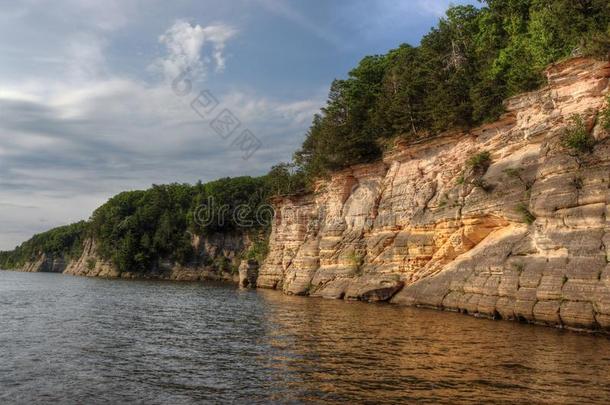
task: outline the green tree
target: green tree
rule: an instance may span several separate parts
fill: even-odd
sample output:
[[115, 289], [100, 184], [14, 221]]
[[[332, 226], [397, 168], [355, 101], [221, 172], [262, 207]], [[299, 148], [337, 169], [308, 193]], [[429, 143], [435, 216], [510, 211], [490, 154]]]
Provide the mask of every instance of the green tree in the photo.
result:
[[584, 54], [607, 59], [610, 49], [610, 3], [606, 0], [489, 0], [482, 2], [482, 7], [464, 6], [450, 7], [446, 15], [422, 40], [418, 47], [403, 45], [387, 54], [365, 57], [346, 79], [335, 80], [331, 86], [327, 104], [314, 118], [300, 150], [295, 153], [294, 160], [311, 183], [313, 179], [354, 164], [367, 162], [380, 158], [382, 145], [397, 135], [411, 139], [433, 136], [445, 130], [465, 128], [496, 119], [504, 112], [503, 100], [510, 96], [540, 87], [545, 81], [543, 71], [548, 64], [573, 55]]

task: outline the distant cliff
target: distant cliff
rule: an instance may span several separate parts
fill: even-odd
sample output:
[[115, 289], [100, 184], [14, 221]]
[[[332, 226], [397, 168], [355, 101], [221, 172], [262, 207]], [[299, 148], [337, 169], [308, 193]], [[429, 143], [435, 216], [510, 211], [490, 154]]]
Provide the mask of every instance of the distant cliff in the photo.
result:
[[318, 183], [315, 194], [279, 199], [270, 242], [270, 253], [262, 267], [257, 283], [259, 287], [280, 289], [286, 293], [321, 297], [393, 302], [397, 304], [425, 306], [495, 318], [520, 319], [538, 323], [590, 329], [610, 327], [610, 140], [597, 115], [605, 106], [610, 64], [578, 57], [547, 68], [548, 87], [507, 100], [506, 113], [499, 121], [466, 132], [448, 133], [417, 143], [399, 145], [378, 163], [355, 166], [334, 174], [330, 180]]
[[267, 204], [267, 196], [274, 184], [268, 175], [256, 178], [248, 177], [225, 178], [207, 183], [155, 185], [148, 189], [125, 192], [115, 195], [93, 212], [89, 220], [57, 228], [35, 235], [11, 251], [0, 252], [0, 268], [19, 269], [32, 272], [63, 272], [69, 274], [104, 277], [177, 279], [182, 280], [217, 279], [236, 281], [242, 261], [259, 261], [264, 256], [272, 208]]
[[69, 262], [64, 271], [65, 274], [94, 277], [119, 278], [148, 278], [184, 281], [213, 280], [239, 282], [239, 265], [241, 261], [240, 257], [247, 249], [251, 242], [247, 235], [235, 233], [220, 233], [204, 237], [200, 236], [192, 237], [193, 248], [196, 253], [195, 260], [183, 265], [167, 260], [160, 260], [156, 266], [144, 273], [127, 271], [120, 271], [112, 262], [102, 259], [99, 255], [96, 248], [96, 242], [92, 239], [86, 240], [83, 255], [76, 260]]
[[239, 282], [239, 267], [242, 261], [241, 257], [252, 243], [247, 234], [233, 233], [220, 233], [205, 237], [199, 236], [193, 237], [193, 248], [196, 253], [195, 259], [190, 263], [182, 265], [167, 260], [159, 262], [154, 268], [150, 268], [147, 272], [122, 272], [111, 261], [103, 259], [98, 253], [95, 240], [91, 239], [85, 240], [82, 253], [79, 257], [73, 259], [62, 256], [54, 256], [43, 252], [36, 258], [15, 269], [26, 272], [51, 272], [82, 276], [110, 278], [145, 278], [184, 281], [215, 280], [222, 281]]

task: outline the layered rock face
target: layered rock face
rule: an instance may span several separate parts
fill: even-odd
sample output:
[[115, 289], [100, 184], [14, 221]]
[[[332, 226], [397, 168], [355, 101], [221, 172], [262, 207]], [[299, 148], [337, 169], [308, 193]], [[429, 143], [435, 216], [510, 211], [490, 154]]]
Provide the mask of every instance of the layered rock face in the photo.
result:
[[20, 271], [27, 272], [42, 272], [61, 273], [65, 270], [67, 266], [67, 262], [63, 258], [59, 257], [54, 257], [50, 255], [45, 254], [41, 254], [37, 261], [27, 263]]
[[[185, 266], [177, 265], [168, 261], [158, 263], [157, 267], [152, 269], [145, 273], [121, 272], [110, 262], [102, 259], [97, 252], [96, 243], [91, 239], [87, 240], [84, 245], [83, 253], [78, 259], [68, 262], [59, 272], [72, 275], [112, 278], [148, 278], [184, 281], [212, 280], [238, 282], [239, 278], [238, 268], [240, 261], [239, 256], [252, 244], [247, 234], [223, 234], [219, 233], [205, 237], [194, 235], [192, 239], [193, 247], [197, 254], [196, 260]], [[28, 264], [26, 268], [32, 266]]]
[[[507, 112], [498, 122], [466, 132], [446, 134], [417, 143], [399, 146], [379, 163], [350, 168], [319, 184], [315, 194], [278, 200], [268, 257], [260, 271], [257, 286], [281, 289], [284, 293], [393, 303], [432, 307], [486, 316], [589, 329], [610, 327], [610, 142], [597, 117], [608, 91], [609, 64], [580, 58], [553, 65], [547, 71], [549, 84], [546, 88], [507, 100]], [[592, 153], [574, 153], [560, 140], [574, 113], [582, 116], [589, 132], [597, 141]], [[486, 151], [490, 153], [490, 164], [479, 172], [466, 162]]]

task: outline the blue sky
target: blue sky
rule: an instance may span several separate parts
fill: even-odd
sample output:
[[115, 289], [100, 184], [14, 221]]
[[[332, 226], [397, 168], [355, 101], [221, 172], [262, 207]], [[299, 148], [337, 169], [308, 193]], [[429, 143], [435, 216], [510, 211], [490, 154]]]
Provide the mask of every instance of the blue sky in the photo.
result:
[[[0, 249], [10, 249], [33, 234], [60, 225], [87, 218], [95, 208], [120, 191], [145, 188], [155, 183], [206, 181], [225, 176], [264, 174], [274, 163], [288, 160], [302, 141], [313, 114], [323, 105], [331, 80], [344, 76], [365, 55], [386, 52], [404, 42], [416, 44], [444, 13], [450, 2], [443, 0], [337, 0], [333, 1], [311, 0], [199, 0], [102, 0], [0, 0], [0, 231]], [[213, 115], [226, 107], [242, 124], [233, 136], [224, 139], [210, 127], [211, 114], [202, 118], [190, 108], [190, 102], [205, 88], [219, 103]], [[246, 128], [260, 140], [260, 147], [248, 160], [233, 140]], [[187, 70], [193, 87], [188, 95], [178, 95], [172, 88], [172, 81]]]

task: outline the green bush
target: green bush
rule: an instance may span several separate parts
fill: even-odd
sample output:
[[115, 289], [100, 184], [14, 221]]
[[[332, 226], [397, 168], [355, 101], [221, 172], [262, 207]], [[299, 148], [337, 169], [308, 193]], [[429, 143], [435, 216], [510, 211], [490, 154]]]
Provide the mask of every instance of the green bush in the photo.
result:
[[259, 237], [254, 241], [245, 255], [245, 259], [249, 260], [253, 260], [260, 264], [264, 261], [268, 254], [269, 250], [268, 241], [269, 236], [268, 232], [265, 236]]
[[281, 163], [272, 167], [265, 177], [266, 186], [272, 196], [282, 196], [298, 194], [306, 191], [308, 186], [305, 174], [295, 163]]
[[474, 179], [473, 178], [472, 183], [473, 185], [481, 189], [485, 192], [487, 193], [491, 193], [494, 189], [494, 185], [490, 184], [480, 177], [478, 177]]
[[491, 154], [487, 151], [483, 151], [469, 158], [466, 163], [468, 167], [472, 168], [475, 172], [484, 172], [488, 169], [491, 164]]
[[7, 268], [9, 269], [21, 267], [28, 261], [36, 260], [42, 253], [54, 257], [59, 257], [67, 260], [79, 257], [83, 250], [83, 243], [88, 233], [88, 226], [86, 222], [82, 221], [77, 223], [52, 229], [46, 232], [36, 235], [29, 240], [23, 243], [12, 251], [0, 252], [0, 268]]
[[582, 50], [584, 55], [591, 56], [603, 60], [610, 60], [610, 26], [608, 26], [608, 29], [605, 33], [601, 32], [592, 33], [583, 39], [583, 43]]
[[469, 183], [481, 189], [487, 193], [490, 193], [494, 187], [483, 179], [483, 177], [491, 164], [491, 154], [487, 151], [483, 151], [469, 158], [466, 162], [466, 166], [469, 170], [466, 171], [469, 179]]
[[518, 168], [508, 168], [503, 171], [507, 176], [521, 180], [521, 175], [522, 169]]
[[232, 272], [232, 266], [233, 268], [231, 261], [226, 257], [221, 255], [216, 257], [213, 262], [213, 266], [217, 271], [226, 272]]
[[362, 275], [362, 266], [364, 263], [364, 255], [361, 253], [353, 251], [355, 252], [348, 253], [347, 258], [354, 270], [356, 275]]
[[572, 154], [584, 154], [593, 152], [596, 142], [592, 135], [591, 135], [587, 129], [583, 119], [580, 115], [575, 115], [570, 118], [571, 124], [564, 129], [561, 138], [562, 143], [564, 147], [570, 150]]
[[522, 263], [515, 263], [513, 266], [514, 268], [520, 276], [522, 274], [525, 268], [525, 265]]
[[528, 193], [533, 185], [533, 181], [525, 179], [522, 174], [524, 169], [520, 168], [508, 168], [503, 171], [508, 177], [519, 179], [518, 180], [524, 185], [525, 189]]
[[95, 268], [96, 264], [96, 260], [92, 258], [91, 258], [87, 260], [86, 265], [89, 270], [93, 270]]
[[522, 203], [518, 205], [516, 209], [518, 213], [520, 213], [524, 222], [530, 225], [534, 223], [536, 219], [536, 217], [529, 209], [525, 204]]

